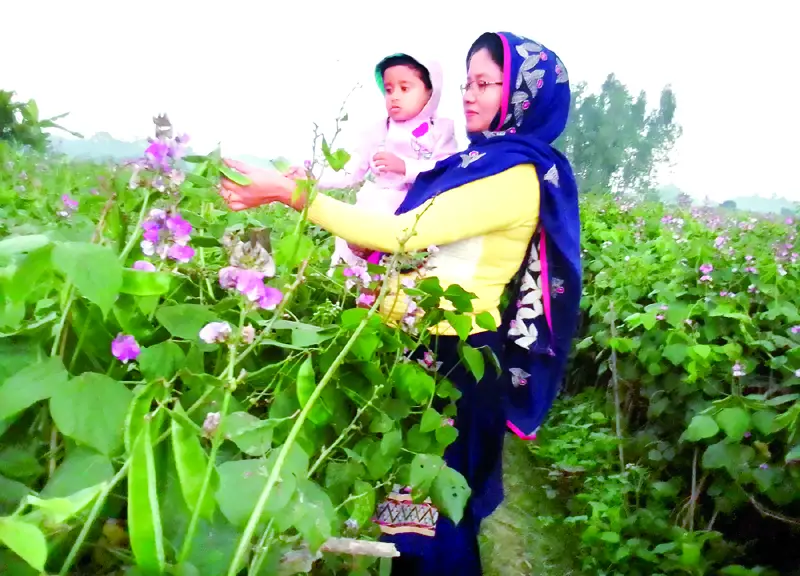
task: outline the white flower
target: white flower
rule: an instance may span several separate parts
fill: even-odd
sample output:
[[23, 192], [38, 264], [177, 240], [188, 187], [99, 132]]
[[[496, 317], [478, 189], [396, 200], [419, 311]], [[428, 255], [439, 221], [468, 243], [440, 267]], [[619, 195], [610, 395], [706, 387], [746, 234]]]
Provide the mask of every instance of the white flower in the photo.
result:
[[232, 332], [231, 326], [226, 322], [211, 322], [202, 328], [199, 333], [200, 339], [209, 344], [225, 342]]

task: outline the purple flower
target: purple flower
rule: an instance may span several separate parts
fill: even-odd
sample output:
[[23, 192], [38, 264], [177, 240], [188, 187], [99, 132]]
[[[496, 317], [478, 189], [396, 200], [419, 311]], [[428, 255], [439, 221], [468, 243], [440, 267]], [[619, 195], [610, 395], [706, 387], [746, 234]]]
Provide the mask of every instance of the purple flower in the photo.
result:
[[111, 343], [111, 347], [112, 355], [124, 364], [136, 359], [140, 353], [140, 348], [134, 337], [130, 335], [119, 334]]
[[219, 280], [220, 286], [224, 289], [229, 289], [234, 288], [236, 284], [236, 280], [239, 270], [238, 268], [231, 266], [222, 268], [219, 272]]
[[425, 368], [430, 371], [438, 371], [442, 364], [442, 361], [436, 361], [435, 355], [431, 351], [426, 351], [421, 359], [418, 359], [418, 363]]
[[661, 314], [657, 314], [659, 315], [656, 315], [656, 319], [660, 321], [664, 320], [665, 318], [665, 316]]
[[199, 338], [209, 344], [226, 342], [231, 334], [232, 330], [230, 325], [226, 322], [212, 322], [205, 325], [199, 332]]
[[219, 271], [219, 283], [225, 289], [235, 289], [250, 301], [256, 303], [261, 308], [268, 310], [274, 309], [282, 300], [283, 294], [278, 289], [264, 285], [264, 273], [256, 270], [233, 267], [225, 267]]
[[172, 234], [174, 241], [180, 244], [185, 244], [189, 241], [192, 230], [191, 224], [184, 219], [177, 213], [166, 218], [166, 227]]
[[146, 220], [142, 223], [143, 233], [143, 239], [154, 244], [158, 242], [161, 234], [162, 226], [161, 222], [157, 220]]
[[796, 325], [791, 328], [790, 331], [793, 334], [800, 334], [800, 325]]
[[274, 310], [282, 300], [283, 296], [280, 290], [276, 288], [268, 286], [264, 286], [263, 291], [258, 301], [258, 305], [263, 309], [268, 310]]
[[734, 377], [742, 377], [746, 374], [743, 367], [740, 363], [736, 362], [733, 367], [732, 372], [732, 373]]
[[70, 211], [78, 210], [79, 202], [73, 199], [67, 194], [63, 194], [61, 197], [61, 200], [65, 208]]
[[238, 269], [236, 276], [235, 289], [246, 297], [252, 302], [258, 301], [262, 296], [264, 288], [264, 281], [263, 283], [264, 274], [259, 271], [248, 269]]
[[357, 304], [365, 306], [372, 306], [374, 303], [376, 298], [373, 294], [365, 293], [361, 293], [357, 299]]
[[763, 470], [767, 470], [769, 467], [767, 463], [763, 463], [758, 467]]
[[192, 247], [178, 244], [174, 244], [169, 248], [168, 253], [169, 258], [182, 263], [187, 263], [194, 257], [195, 251]]
[[699, 269], [702, 274], [706, 275], [710, 274], [713, 270], [713, 266], [711, 264], [707, 263], [702, 265], [701, 265]]
[[152, 142], [145, 151], [145, 157], [150, 168], [156, 170], [169, 170], [170, 166], [168, 161], [170, 154], [170, 146], [166, 141], [158, 139]]
[[141, 243], [141, 251], [148, 256], [158, 255], [162, 260], [168, 257], [174, 260], [185, 263], [192, 259], [195, 253], [194, 249], [188, 247], [192, 226], [176, 212], [168, 214], [163, 210], [157, 209], [151, 209], [147, 219], [142, 223], [143, 233], [143, 239]]
[[156, 271], [156, 267], [150, 262], [145, 260], [138, 260], [131, 266], [135, 270], [151, 272]]
[[702, 282], [710, 282], [713, 280], [711, 276], [707, 275], [704, 275], [700, 277], [699, 281]]
[[795, 377], [800, 378], [800, 369], [796, 369], [798, 370], [795, 370], [794, 375]]

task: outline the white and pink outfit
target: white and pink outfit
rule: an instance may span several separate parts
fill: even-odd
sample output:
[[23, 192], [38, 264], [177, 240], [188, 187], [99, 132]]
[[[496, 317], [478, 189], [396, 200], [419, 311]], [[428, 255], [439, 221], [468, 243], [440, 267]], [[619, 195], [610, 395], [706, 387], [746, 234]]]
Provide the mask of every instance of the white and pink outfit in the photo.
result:
[[[344, 169], [338, 172], [327, 170], [317, 184], [319, 189], [341, 189], [351, 187], [363, 181], [370, 172], [375, 180], [366, 180], [357, 194], [356, 205], [368, 208], [380, 213], [394, 213], [403, 201], [407, 192], [419, 174], [432, 169], [437, 162], [458, 152], [453, 120], [438, 117], [437, 111], [441, 96], [443, 74], [439, 62], [417, 60], [428, 69], [432, 86], [431, 97], [421, 112], [411, 120], [398, 122], [388, 118], [383, 119], [369, 130]], [[391, 173], [380, 173], [374, 165], [372, 158], [379, 152], [393, 153], [405, 162], [406, 173], [402, 175]], [[343, 262], [351, 266], [364, 262], [354, 254], [343, 239], [335, 238], [335, 249], [331, 263], [332, 268]]]

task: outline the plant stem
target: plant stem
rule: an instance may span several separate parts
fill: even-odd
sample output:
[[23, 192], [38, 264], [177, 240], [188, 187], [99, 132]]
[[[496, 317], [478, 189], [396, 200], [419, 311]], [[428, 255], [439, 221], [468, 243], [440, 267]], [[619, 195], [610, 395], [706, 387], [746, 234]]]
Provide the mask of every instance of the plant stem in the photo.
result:
[[[227, 382], [218, 424], [214, 434], [200, 491], [198, 495], [197, 503], [193, 510], [179, 557], [179, 562], [183, 562], [191, 551], [193, 539], [196, 532], [202, 506], [211, 483], [212, 476], [216, 468], [216, 457], [224, 439], [223, 431], [225, 419], [229, 408], [231, 398], [236, 386], [236, 379], [234, 375], [237, 353], [237, 347], [235, 343], [229, 345], [229, 353], [228, 364], [222, 376]], [[246, 303], [242, 302], [238, 326], [235, 338], [239, 338], [246, 316]]]
[[[625, 464], [622, 429], [622, 418], [620, 394], [620, 388], [617, 367], [617, 359], [616, 350], [612, 345], [609, 362], [612, 379], [615, 407], [615, 414], [616, 434], [618, 442], [618, 449], [621, 473], [625, 473]], [[612, 301], [610, 308], [611, 323], [610, 327], [612, 339], [616, 339], [617, 335], [616, 328], [616, 317], [614, 305]]]
[[215, 468], [216, 458], [223, 439], [223, 427], [225, 416], [228, 410], [232, 393], [231, 387], [228, 387], [223, 398], [222, 410], [220, 414], [220, 420], [214, 434], [206, 468], [196, 506], [194, 508], [183, 543], [179, 557], [179, 562], [183, 562], [191, 551], [193, 539], [198, 525], [202, 504], [205, 499]]
[[141, 234], [141, 226], [145, 218], [148, 206], [150, 194], [149, 189], [145, 194], [140, 212], [138, 218], [137, 223], [128, 241], [119, 256], [119, 260], [124, 263], [136, 242], [137, 242]]
[[[389, 286], [388, 282], [384, 282], [380, 295], [355, 330], [309, 397], [308, 401], [301, 411], [278, 455], [265, 485], [240, 539], [233, 559], [229, 566], [227, 576], [236, 576], [245, 559], [251, 547], [252, 539], [267, 502], [277, 482], [288, 455], [308, 415], [323, 391], [344, 360], [357, 339], [382, 302]], [[258, 550], [253, 563], [259, 562], [263, 552]]]

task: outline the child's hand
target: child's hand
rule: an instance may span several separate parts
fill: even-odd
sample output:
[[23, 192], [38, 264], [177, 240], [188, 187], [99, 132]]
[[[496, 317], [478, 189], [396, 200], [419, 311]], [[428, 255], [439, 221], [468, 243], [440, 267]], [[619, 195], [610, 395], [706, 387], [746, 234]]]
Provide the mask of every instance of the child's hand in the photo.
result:
[[373, 158], [373, 161], [377, 169], [381, 172], [388, 172], [403, 175], [406, 173], [406, 169], [405, 162], [396, 155], [388, 152], [377, 152]]
[[293, 166], [288, 169], [283, 175], [293, 180], [305, 180], [307, 177], [307, 172], [303, 167]]

